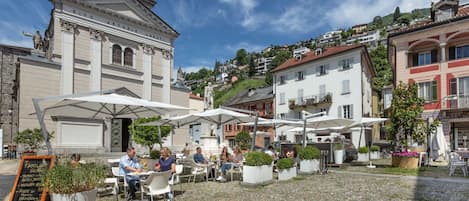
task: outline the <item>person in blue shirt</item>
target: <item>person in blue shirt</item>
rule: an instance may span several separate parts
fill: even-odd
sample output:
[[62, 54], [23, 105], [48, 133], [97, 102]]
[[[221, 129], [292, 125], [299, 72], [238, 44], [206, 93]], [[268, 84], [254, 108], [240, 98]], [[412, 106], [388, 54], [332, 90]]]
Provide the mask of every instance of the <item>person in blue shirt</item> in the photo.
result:
[[161, 156], [158, 162], [158, 163], [155, 164], [155, 171], [162, 172], [170, 170], [172, 172], [170, 173], [175, 173], [176, 167], [176, 160], [172, 157], [171, 156], [171, 152], [168, 147], [163, 147], [160, 152]]
[[141, 166], [138, 162], [138, 159], [134, 156], [136, 155], [135, 148], [130, 146], [127, 150], [127, 154], [121, 157], [119, 164], [119, 171], [120, 175], [125, 175], [125, 178], [129, 188], [128, 189], [128, 200], [132, 200], [135, 199], [135, 193], [138, 189], [139, 185], [139, 176], [135, 175], [128, 175], [131, 173], [135, 172], [137, 173], [142, 171]]
[[194, 154], [193, 158], [195, 162], [196, 163], [205, 164], [209, 163], [208, 162], [204, 157], [202, 153], [201, 147], [197, 147], [196, 150], [196, 154]]

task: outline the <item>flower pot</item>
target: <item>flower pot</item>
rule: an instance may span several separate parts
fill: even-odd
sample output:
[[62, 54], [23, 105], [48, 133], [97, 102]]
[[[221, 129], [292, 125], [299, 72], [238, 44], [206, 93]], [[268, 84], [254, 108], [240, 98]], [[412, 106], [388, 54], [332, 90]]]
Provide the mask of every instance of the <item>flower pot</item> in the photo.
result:
[[392, 156], [392, 166], [394, 167], [398, 167], [404, 169], [414, 169], [418, 167], [419, 158], [417, 157], [408, 157]]
[[250, 184], [265, 184], [271, 182], [273, 179], [273, 167], [272, 165], [252, 166], [245, 166], [247, 165], [243, 166], [243, 183]]
[[341, 164], [343, 163], [344, 155], [344, 150], [335, 150], [334, 153], [334, 158], [335, 164]]
[[369, 153], [358, 153], [358, 157], [357, 161], [360, 162], [368, 162], [369, 160]]
[[319, 171], [319, 160], [315, 159], [311, 160], [300, 160], [300, 173], [313, 173]]
[[280, 169], [279, 172], [278, 176], [278, 180], [283, 181], [287, 180], [292, 179], [292, 178], [297, 176], [297, 168], [295, 167], [291, 167], [293, 168], [284, 169]]
[[97, 197], [97, 189], [93, 189], [93, 190], [81, 192], [79, 192], [71, 194], [61, 194], [51, 193], [51, 200], [54, 201], [95, 201]]
[[412, 152], [426, 152], [426, 151], [425, 147], [421, 146], [411, 146], [413, 147], [409, 147], [409, 151]]
[[380, 157], [380, 152], [378, 151], [374, 151], [372, 152], [371, 153], [371, 159], [379, 159]]

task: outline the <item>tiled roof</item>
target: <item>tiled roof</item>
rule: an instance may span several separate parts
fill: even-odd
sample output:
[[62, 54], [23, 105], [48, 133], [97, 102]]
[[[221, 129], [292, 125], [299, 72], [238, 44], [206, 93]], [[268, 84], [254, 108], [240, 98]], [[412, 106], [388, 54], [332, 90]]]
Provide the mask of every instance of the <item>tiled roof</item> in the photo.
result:
[[203, 100], [203, 98], [194, 94], [191, 92], [190, 94], [189, 92], [189, 97], [190, 99]]
[[272, 85], [267, 87], [253, 89], [255, 90], [253, 93], [249, 94], [249, 89], [247, 89], [239, 93], [224, 104], [222, 105], [229, 106], [237, 105], [239, 104], [251, 102], [268, 99], [273, 99], [273, 89]]
[[299, 60], [295, 58], [292, 58], [288, 60], [276, 68], [271, 71], [275, 72], [287, 69], [303, 64], [313, 61], [328, 57], [354, 49], [364, 47], [364, 46], [359, 44], [357, 45], [350, 45], [340, 46], [330, 47], [323, 50], [322, 54], [318, 55], [316, 55], [315, 51], [312, 51], [305, 54], [302, 59]]
[[407, 26], [402, 28], [395, 32], [390, 34], [391, 37], [394, 36], [402, 34], [411, 32], [418, 29], [423, 29], [444, 24], [462, 19], [469, 17], [469, 5], [465, 4], [467, 5], [461, 5], [458, 9], [457, 15], [452, 18], [442, 21], [426, 21], [412, 25]]

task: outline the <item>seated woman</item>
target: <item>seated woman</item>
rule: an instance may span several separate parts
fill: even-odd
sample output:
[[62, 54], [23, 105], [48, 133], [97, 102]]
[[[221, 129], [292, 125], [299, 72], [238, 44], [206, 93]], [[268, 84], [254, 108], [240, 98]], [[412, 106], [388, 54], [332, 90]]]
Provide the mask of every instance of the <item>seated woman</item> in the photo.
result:
[[220, 164], [221, 166], [226, 163], [229, 162], [230, 156], [230, 152], [229, 154], [228, 149], [225, 145], [222, 150], [222, 153], [220, 155], [220, 159], [221, 163]]
[[226, 181], [226, 178], [225, 178], [227, 170], [231, 169], [233, 165], [233, 167], [239, 167], [241, 164], [243, 160], [243, 154], [241, 150], [238, 146], [235, 146], [234, 149], [234, 155], [229, 157], [228, 161], [222, 165], [221, 169], [222, 173], [217, 179], [219, 181]]
[[170, 156], [171, 152], [168, 147], [163, 147], [160, 152], [161, 156], [157, 164], [156, 162], [154, 167], [155, 171], [163, 172], [166, 171], [170, 170], [172, 174], [176, 172], [176, 160], [172, 157]]

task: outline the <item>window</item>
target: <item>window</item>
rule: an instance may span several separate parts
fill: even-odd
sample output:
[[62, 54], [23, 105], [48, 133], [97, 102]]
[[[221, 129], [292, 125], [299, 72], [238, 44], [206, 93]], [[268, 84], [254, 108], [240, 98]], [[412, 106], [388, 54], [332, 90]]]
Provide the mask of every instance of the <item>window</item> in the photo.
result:
[[303, 104], [303, 89], [298, 89], [297, 103], [295, 104], [301, 104], [299, 105]]
[[288, 139], [286, 137], [288, 136], [284, 135], [280, 135], [279, 137], [279, 141], [285, 141]]
[[128, 66], [131, 67], [133, 66], [133, 50], [130, 48], [125, 48], [124, 53], [124, 66]]
[[418, 89], [419, 97], [424, 99], [427, 102], [432, 101], [436, 101], [437, 99], [437, 82], [435, 81], [430, 82], [418, 83]]
[[342, 94], [349, 94], [350, 92], [349, 80], [343, 80], [342, 83]]
[[341, 118], [352, 119], [353, 117], [353, 105], [349, 104], [351, 105], [347, 105], [339, 106], [339, 114]]
[[318, 74], [319, 76], [327, 74], [327, 65], [320, 65], [318, 68]]
[[264, 137], [264, 147], [267, 148], [270, 144], [270, 137]]
[[458, 59], [465, 58], [469, 57], [469, 45], [463, 45], [465, 46], [455, 47], [455, 58]]
[[282, 85], [286, 83], [286, 77], [287, 76], [283, 75], [279, 77], [279, 84]]
[[423, 53], [419, 53], [418, 56], [418, 66], [431, 64], [431, 53], [429, 52], [425, 52]]
[[233, 149], [236, 144], [235, 145], [235, 140], [234, 139], [230, 139], [228, 140], [229, 144], [229, 147]]
[[280, 97], [278, 98], [280, 98], [279, 103], [281, 105], [285, 104], [285, 93], [280, 93]]
[[116, 44], [112, 46], [112, 64], [121, 65], [122, 65], [122, 50], [120, 46]]
[[454, 78], [450, 80], [450, 94], [453, 95], [457, 95], [457, 78]]
[[300, 81], [304, 79], [304, 72], [303, 71], [299, 71], [298, 73], [297, 71], [297, 81]]
[[284, 113], [280, 113], [279, 116], [280, 119], [286, 119], [286, 114]]
[[347, 70], [351, 68], [352, 67], [353, 59], [345, 59], [340, 61], [339, 62], [339, 67], [341, 67], [341, 70]]
[[459, 95], [465, 95], [465, 96], [469, 95], [469, 77], [465, 77], [463, 78], [459, 78]]

